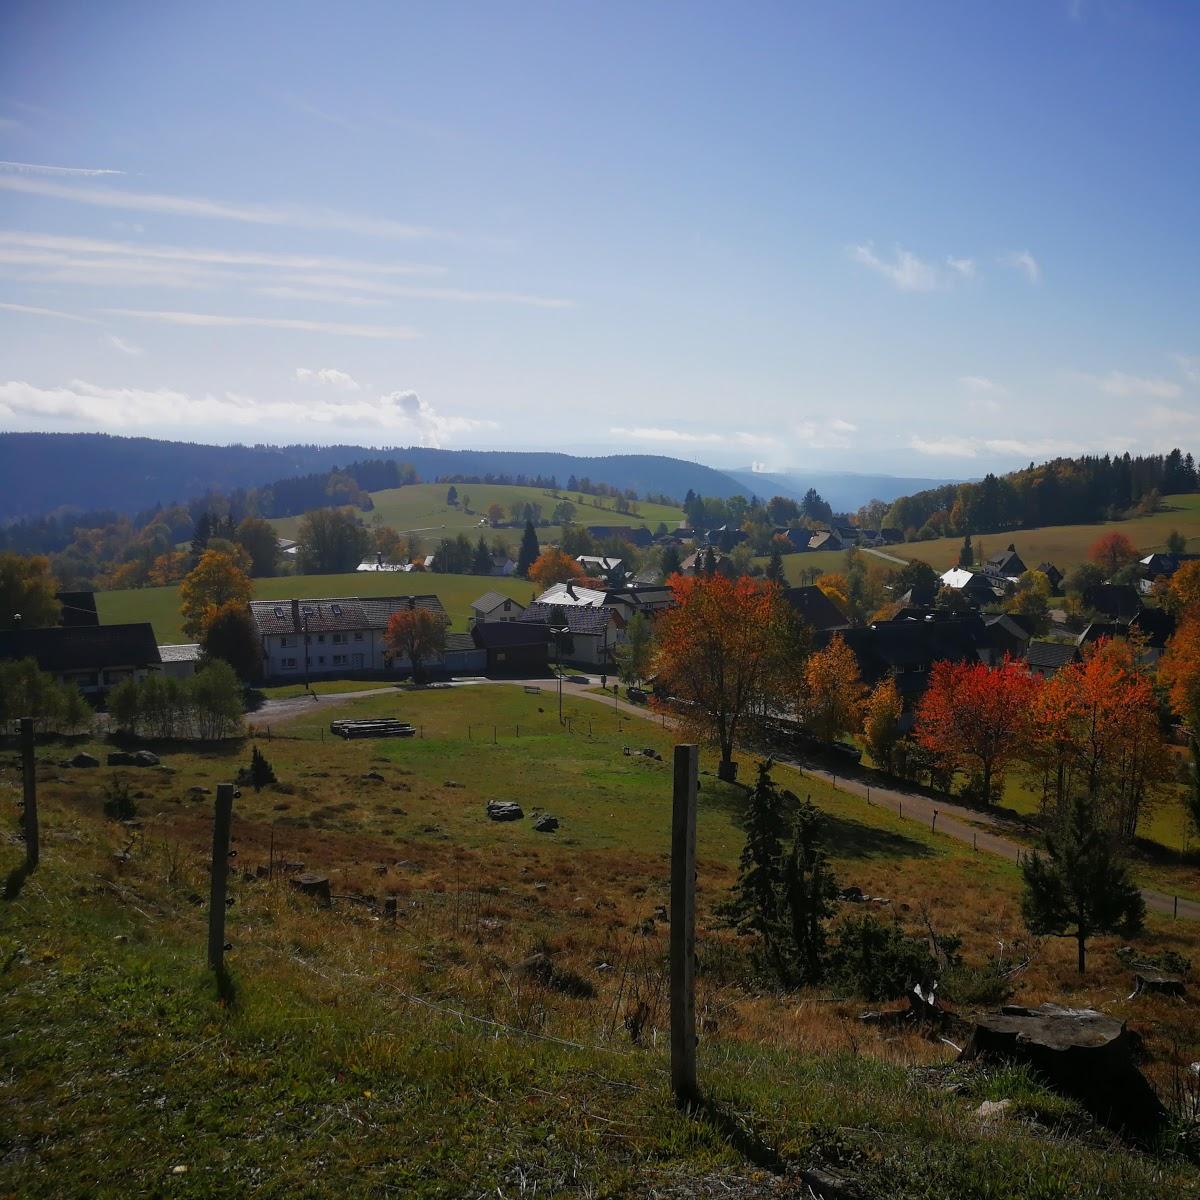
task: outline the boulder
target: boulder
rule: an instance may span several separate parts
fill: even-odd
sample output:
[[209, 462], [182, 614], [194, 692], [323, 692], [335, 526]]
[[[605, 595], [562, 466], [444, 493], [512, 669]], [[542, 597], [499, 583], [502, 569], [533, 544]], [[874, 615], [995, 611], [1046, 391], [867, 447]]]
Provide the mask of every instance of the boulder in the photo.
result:
[[189, 795], [198, 796], [209, 795], [209, 789], [201, 785], [193, 785], [188, 790]]
[[559, 827], [559, 822], [557, 818], [548, 813], [544, 813], [537, 818], [533, 824], [534, 831], [544, 833], [556, 831]]
[[138, 750], [132, 756], [134, 765], [141, 767], [154, 767], [160, 765], [160, 757], [148, 750]]
[[106, 762], [108, 766], [131, 766], [136, 764], [133, 753], [123, 751], [115, 751], [107, 754]]
[[519, 820], [523, 818], [524, 814], [519, 804], [512, 802], [490, 801], [485, 808], [488, 816], [491, 820], [502, 822]]
[[1066, 1008], [1049, 1003], [1032, 1008], [1010, 1005], [980, 1018], [961, 1056], [963, 1060], [983, 1059], [1027, 1064], [1053, 1088], [1079, 1102], [1098, 1119], [1142, 1141], [1151, 1141], [1167, 1117], [1166, 1111], [1135, 1063], [1135, 1044], [1124, 1022], [1095, 1010]]
[[78, 768], [97, 768], [101, 765], [99, 759], [95, 756], [86, 752], [81, 751], [69, 759], [66, 764], [71, 767]]
[[1129, 1000], [1145, 992], [1157, 993], [1182, 998], [1187, 993], [1183, 979], [1154, 969], [1144, 967], [1138, 969], [1134, 976], [1135, 988]]
[[1012, 1100], [1007, 1098], [997, 1101], [983, 1101], [975, 1111], [976, 1116], [985, 1121], [992, 1121], [1003, 1117], [1012, 1105]]
[[375, 782], [384, 782], [384, 776], [380, 773], [376, 771], [372, 771], [363, 774], [360, 778], [364, 781]]
[[327, 908], [331, 907], [332, 900], [330, 886], [328, 878], [315, 873], [306, 872], [290, 880], [291, 886], [301, 893], [315, 898], [320, 906]]

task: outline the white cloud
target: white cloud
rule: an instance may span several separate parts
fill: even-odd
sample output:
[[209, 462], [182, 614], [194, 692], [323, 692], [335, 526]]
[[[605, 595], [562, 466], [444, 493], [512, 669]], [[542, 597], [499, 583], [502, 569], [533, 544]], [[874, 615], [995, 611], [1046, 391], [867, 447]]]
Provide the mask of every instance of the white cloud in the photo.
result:
[[799, 421], [792, 429], [793, 439], [797, 444], [809, 449], [827, 449], [848, 448], [854, 443], [849, 435], [857, 432], [858, 428], [855, 424], [842, 418], [825, 418]]
[[763, 473], [768, 473], [770, 469], [767, 463], [755, 460], [751, 464], [751, 472], [756, 474]]
[[1185, 377], [1192, 383], [1200, 385], [1200, 357], [1176, 354], [1172, 357]]
[[959, 381], [967, 390], [977, 394], [995, 395], [1006, 394], [1006, 389], [1001, 385], [987, 377], [972, 375], [960, 377]]
[[924, 455], [938, 457], [957, 457], [972, 458], [976, 456], [977, 451], [975, 443], [971, 439], [948, 436], [931, 439], [925, 439], [913, 434], [909, 440], [910, 448]]
[[43, 164], [35, 164], [0, 160], [0, 171], [21, 174], [86, 177], [109, 176], [120, 176], [126, 173], [122, 171], [113, 169], [65, 167]]
[[130, 211], [224, 220], [261, 225], [347, 232], [368, 236], [403, 239], [450, 239], [454, 235], [426, 227], [405, 224], [397, 221], [324, 210], [255, 204], [235, 204], [205, 198], [125, 191], [106, 187], [69, 186], [49, 180], [15, 175], [0, 175], [0, 189], [101, 207]]
[[956, 258], [952, 256], [947, 256], [946, 263], [950, 270], [965, 279], [972, 279], [976, 277], [977, 271], [975, 260], [968, 258]]
[[1002, 258], [1002, 262], [1009, 266], [1022, 271], [1031, 284], [1037, 284], [1041, 282], [1042, 274], [1041, 266], [1029, 249], [1019, 251], [1010, 251]]
[[295, 377], [299, 382], [321, 384], [329, 386], [338, 390], [355, 392], [360, 390], [360, 385], [350, 374], [334, 368], [328, 368], [312, 369], [298, 366], [295, 371]]
[[1171, 399], [1178, 398], [1183, 390], [1180, 384], [1172, 380], [1159, 377], [1142, 377], [1131, 375], [1118, 371], [1111, 371], [1103, 376], [1083, 376], [1107, 395], [1123, 398], [1138, 398]]
[[294, 400], [265, 401], [231, 392], [195, 396], [167, 388], [149, 389], [106, 387], [75, 379], [63, 387], [42, 388], [22, 380], [0, 384], [0, 419], [42, 427], [49, 421], [106, 429], [142, 429], [156, 431], [223, 428], [259, 429], [278, 438], [280, 430], [325, 429], [336, 440], [360, 431], [434, 447], [458, 434], [495, 427], [495, 422], [441, 414], [411, 391], [399, 391], [374, 397], [322, 394], [299, 409]]
[[316, 287], [361, 291], [395, 297], [469, 303], [494, 303], [520, 305], [545, 308], [567, 308], [575, 306], [573, 300], [507, 291], [496, 291], [402, 285], [376, 280], [369, 280], [341, 275], [293, 276], [293, 282]]
[[14, 118], [0, 116], [0, 130], [13, 130], [21, 128], [21, 122]]
[[109, 334], [106, 340], [111, 347], [128, 356], [140, 356], [145, 352], [142, 348], [114, 334]]
[[641, 441], [682, 444], [731, 444], [750, 447], [769, 447], [779, 445], [776, 438], [744, 432], [723, 433], [711, 432], [694, 432], [658, 427], [613, 427], [608, 431], [615, 436]]
[[206, 266], [259, 267], [301, 272], [354, 272], [360, 274], [419, 276], [439, 276], [447, 273], [444, 266], [351, 259], [330, 256], [173, 246], [13, 231], [0, 231], [0, 244], [28, 251], [42, 251], [59, 255], [58, 259], [38, 260], [74, 265], [84, 260], [80, 256], [101, 256], [106, 259], [157, 260], [190, 263]]
[[0, 303], [0, 309], [24, 314], [48, 317], [82, 323], [95, 324], [99, 323], [93, 318], [52, 309], [13, 303]]
[[202, 327], [247, 327], [270, 328], [389, 340], [412, 340], [421, 335], [409, 327], [346, 324], [303, 319], [212, 314], [174, 311], [157, 311], [115, 308], [102, 310], [109, 314], [183, 326]]
[[1172, 408], [1162, 405], [1154, 405], [1140, 418], [1140, 424], [1153, 430], [1162, 435], [1178, 435], [1194, 436], [1200, 421], [1200, 414], [1194, 411]]
[[909, 251], [900, 248], [896, 248], [894, 260], [890, 262], [884, 261], [875, 252], [873, 244], [867, 243], [854, 246], [851, 252], [854, 260], [889, 279], [901, 291], [931, 291], [942, 285], [938, 272], [931, 264], [925, 262]]
[[[934, 457], [952, 457], [974, 459], [983, 454], [1029, 460], [1037, 460], [1082, 453], [1090, 449], [1086, 444], [1050, 438], [1040, 439], [979, 438], [947, 434], [928, 438], [912, 435], [908, 443], [910, 448], [923, 455]], [[1099, 438], [1109, 450], [1125, 443], [1125, 439]]]
[[270, 285], [251, 288], [254, 294], [279, 299], [313, 301], [360, 307], [367, 306], [377, 306], [385, 302], [382, 297], [373, 297], [352, 296], [316, 288], [299, 288], [288, 285]]

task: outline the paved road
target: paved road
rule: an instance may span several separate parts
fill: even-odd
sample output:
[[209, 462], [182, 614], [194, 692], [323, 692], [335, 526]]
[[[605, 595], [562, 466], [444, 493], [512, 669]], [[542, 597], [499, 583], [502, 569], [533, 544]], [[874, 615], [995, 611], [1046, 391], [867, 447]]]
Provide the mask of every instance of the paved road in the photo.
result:
[[[897, 788], [882, 787], [859, 779], [849, 779], [808, 763], [779, 759], [786, 764], [891, 811], [929, 826], [936, 832], [1017, 863], [1028, 848], [1002, 835], [1003, 819], [992, 814]], [[380, 695], [381, 688], [361, 691], [292, 699], [266, 701], [251, 720], [256, 724], [279, 724], [304, 713], [364, 696]], [[564, 694], [616, 708], [626, 716], [661, 722], [661, 715], [623, 700], [615, 702], [588, 690], [599, 685], [598, 677], [583, 683], [563, 681]], [[473, 679], [458, 681], [456, 685], [483, 684], [494, 686], [540, 686], [548, 690], [557, 687], [556, 680], [542, 678], [522, 680]], [[1175, 913], [1175, 897], [1153, 889], [1141, 889], [1149, 910], [1168, 915]], [[1178, 917], [1200, 921], [1200, 902], [1178, 898]]]
[[903, 567], [908, 565], [908, 560], [906, 560], [871, 547], [862, 547], [865, 553], [873, 555], [889, 562]]

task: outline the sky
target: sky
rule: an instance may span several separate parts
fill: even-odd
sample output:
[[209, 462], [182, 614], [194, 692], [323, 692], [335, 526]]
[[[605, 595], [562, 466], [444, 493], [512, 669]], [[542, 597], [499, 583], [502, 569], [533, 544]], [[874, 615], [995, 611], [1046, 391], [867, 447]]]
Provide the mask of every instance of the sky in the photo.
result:
[[1200, 448], [1200, 4], [1122, 0], [739, 3], [79, 3], [7, 1], [0, 12], [0, 430], [100, 431], [214, 442], [304, 442], [662, 453], [727, 467], [877, 471], [909, 476], [969, 477], [1063, 454]]

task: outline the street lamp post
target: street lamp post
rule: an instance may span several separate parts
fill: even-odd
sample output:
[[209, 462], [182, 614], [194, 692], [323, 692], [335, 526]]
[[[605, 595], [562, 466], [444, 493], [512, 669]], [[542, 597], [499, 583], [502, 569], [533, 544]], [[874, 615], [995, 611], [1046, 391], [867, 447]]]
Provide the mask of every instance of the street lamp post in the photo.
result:
[[560, 726], [563, 722], [563, 681], [561, 667], [561, 635], [568, 630], [569, 626], [552, 626], [551, 631], [555, 637], [556, 657], [556, 672], [558, 679], [558, 705]]
[[309, 634], [308, 629], [309, 613], [307, 610], [303, 613], [304, 645], [304, 659], [305, 683], [306, 691], [311, 691], [309, 653]]

